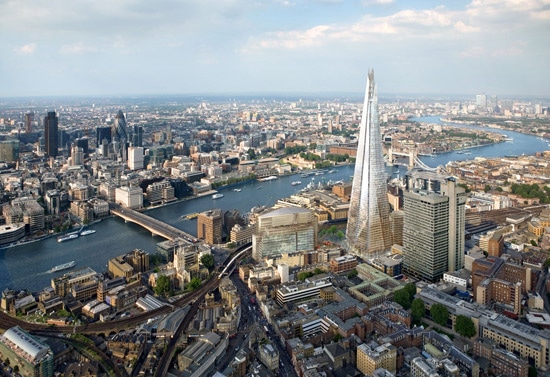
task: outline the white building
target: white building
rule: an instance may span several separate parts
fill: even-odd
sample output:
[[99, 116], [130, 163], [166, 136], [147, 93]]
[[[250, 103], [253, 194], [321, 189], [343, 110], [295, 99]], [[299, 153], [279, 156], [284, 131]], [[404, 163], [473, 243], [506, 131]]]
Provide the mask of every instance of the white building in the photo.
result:
[[145, 168], [144, 167], [144, 148], [142, 147], [129, 147], [128, 150], [128, 165], [129, 169], [133, 170], [137, 170]]
[[143, 207], [143, 190], [139, 187], [133, 187], [123, 186], [116, 189], [115, 197], [116, 203], [128, 208], [133, 209], [138, 209]]

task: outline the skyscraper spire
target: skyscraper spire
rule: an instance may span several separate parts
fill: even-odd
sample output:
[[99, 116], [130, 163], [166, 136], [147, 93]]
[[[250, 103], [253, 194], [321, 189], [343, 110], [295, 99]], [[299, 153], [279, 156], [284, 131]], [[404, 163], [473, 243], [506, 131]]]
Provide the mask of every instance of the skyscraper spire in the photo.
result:
[[364, 104], [360, 128], [357, 153], [346, 234], [347, 242], [351, 252], [366, 257], [388, 250], [391, 246], [391, 237], [389, 221], [389, 205], [387, 199], [386, 177], [383, 156], [379, 123], [377, 96], [377, 90], [374, 78], [374, 73], [372, 69], [368, 74]]

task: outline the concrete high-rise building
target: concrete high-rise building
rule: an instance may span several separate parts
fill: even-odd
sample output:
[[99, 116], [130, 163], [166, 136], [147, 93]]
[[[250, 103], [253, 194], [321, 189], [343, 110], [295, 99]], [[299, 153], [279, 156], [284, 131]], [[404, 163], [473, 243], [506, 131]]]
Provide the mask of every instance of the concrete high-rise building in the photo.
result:
[[198, 238], [204, 239], [206, 243], [213, 244], [219, 244], [222, 242], [223, 230], [223, 218], [221, 209], [214, 209], [204, 212], [200, 213], [197, 219], [197, 234]]
[[71, 166], [78, 166], [83, 165], [84, 159], [84, 153], [83, 148], [78, 147], [78, 146], [73, 143], [71, 147]]
[[44, 127], [45, 149], [45, 154], [50, 157], [56, 157], [58, 153], [58, 118], [55, 112], [48, 112], [47, 116], [44, 119]]
[[32, 132], [32, 125], [34, 121], [34, 112], [29, 112], [25, 114], [25, 133], [29, 134], [30, 133]]
[[3, 141], [0, 141], [0, 161], [13, 162], [19, 160], [19, 140], [7, 140]]
[[312, 210], [296, 207], [286, 207], [277, 209], [258, 216], [257, 221], [257, 232], [252, 236], [253, 256], [255, 260], [260, 261], [267, 257], [290, 253], [310, 251], [314, 250], [317, 243], [317, 219]]
[[386, 177], [382, 149], [382, 144], [379, 123], [377, 96], [377, 90], [374, 80], [374, 74], [371, 70], [368, 75], [363, 112], [360, 127], [360, 131], [349, 210], [346, 237], [350, 251], [361, 256], [367, 256], [388, 250], [392, 243], [389, 220], [389, 206], [386, 193]]
[[426, 281], [433, 282], [439, 280], [445, 272], [460, 270], [464, 265], [465, 203], [466, 199], [465, 190], [457, 186], [454, 179], [442, 176], [432, 172], [414, 169], [407, 176], [407, 189], [404, 193], [404, 211], [403, 238], [404, 268], [406, 273]]
[[127, 163], [130, 170], [134, 170], [143, 169], [144, 167], [144, 148], [140, 147], [129, 147], [128, 150], [128, 159]]

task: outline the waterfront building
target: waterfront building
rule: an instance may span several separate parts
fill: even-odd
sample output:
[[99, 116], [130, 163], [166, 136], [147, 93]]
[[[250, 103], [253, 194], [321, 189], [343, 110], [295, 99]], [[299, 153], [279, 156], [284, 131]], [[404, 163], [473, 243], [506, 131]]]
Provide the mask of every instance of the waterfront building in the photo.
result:
[[197, 219], [197, 237], [204, 240], [210, 244], [219, 244], [222, 242], [223, 230], [223, 218], [221, 209], [214, 209], [204, 212], [200, 213]]
[[164, 180], [159, 182], [154, 182], [147, 186], [146, 191], [147, 199], [152, 205], [170, 202], [176, 200], [174, 193], [174, 189], [168, 180]]
[[357, 367], [363, 374], [371, 376], [377, 368], [384, 368], [392, 373], [396, 372], [397, 348], [389, 343], [387, 344], [379, 345], [374, 342], [368, 344], [364, 343], [357, 347]]
[[64, 297], [71, 293], [73, 297], [78, 300], [87, 299], [93, 296], [97, 293], [98, 281], [98, 275], [92, 268], [87, 267], [82, 269], [77, 270], [66, 273], [60, 277], [56, 277], [51, 280], [51, 285], [57, 295], [61, 297]]
[[123, 277], [128, 281], [135, 274], [144, 272], [149, 270], [149, 254], [142, 250], [138, 249], [134, 249], [134, 250], [126, 254], [113, 258], [108, 261], [108, 268], [109, 272], [114, 278]]
[[58, 118], [55, 112], [48, 112], [47, 116], [44, 119], [44, 127], [45, 149], [45, 154], [50, 157], [56, 157], [58, 153]]
[[407, 189], [404, 193], [404, 207], [403, 244], [404, 260], [403, 265], [405, 272], [417, 278], [430, 282], [434, 282], [440, 279], [445, 272], [460, 270], [464, 265], [465, 204], [466, 198], [465, 189], [458, 187], [454, 179], [445, 177], [435, 173], [418, 169], [414, 169], [407, 174]]
[[317, 220], [312, 210], [296, 207], [284, 207], [262, 214], [257, 217], [257, 232], [252, 236], [253, 258], [258, 261], [278, 255], [300, 252], [313, 251], [317, 243]]
[[21, 222], [20, 223], [16, 223], [0, 225], [0, 246], [7, 245], [16, 242], [25, 237], [26, 232], [25, 231], [25, 224]]
[[25, 331], [18, 326], [15, 326], [5, 331], [3, 335], [0, 335], [0, 354], [3, 360], [10, 359], [10, 367], [14, 368], [17, 366], [20, 374], [24, 376], [45, 377], [50, 377], [54, 375], [54, 354], [49, 346]]
[[138, 209], [143, 208], [143, 190], [139, 187], [132, 187], [125, 186], [121, 187], [117, 187], [115, 191], [115, 197], [116, 203], [128, 208], [133, 209]]
[[22, 222], [28, 226], [28, 232], [33, 233], [43, 230], [45, 226], [44, 212], [44, 208], [38, 204], [34, 198], [30, 197], [21, 197], [15, 199], [11, 202], [11, 206], [4, 206], [4, 214], [6, 218], [6, 224], [11, 224], [14, 219], [16, 223]]
[[350, 203], [346, 236], [350, 251], [361, 256], [367, 256], [388, 250], [391, 246], [391, 237], [389, 221], [389, 206], [386, 194], [386, 179], [379, 122], [378, 109], [377, 90], [374, 80], [374, 71], [369, 71], [360, 129], [359, 140]]

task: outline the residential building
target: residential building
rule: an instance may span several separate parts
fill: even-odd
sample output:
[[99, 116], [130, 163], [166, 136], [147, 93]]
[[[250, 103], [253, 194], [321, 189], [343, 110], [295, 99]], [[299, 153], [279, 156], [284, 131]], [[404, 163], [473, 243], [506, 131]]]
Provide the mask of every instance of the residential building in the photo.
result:
[[373, 342], [368, 344], [364, 343], [357, 347], [357, 367], [363, 374], [371, 376], [377, 369], [382, 368], [386, 369], [392, 373], [396, 373], [397, 348], [390, 344], [377, 345], [379, 344]]
[[210, 244], [218, 244], [222, 243], [223, 231], [223, 218], [221, 209], [214, 209], [204, 212], [200, 213], [197, 219], [197, 237], [204, 240]]

